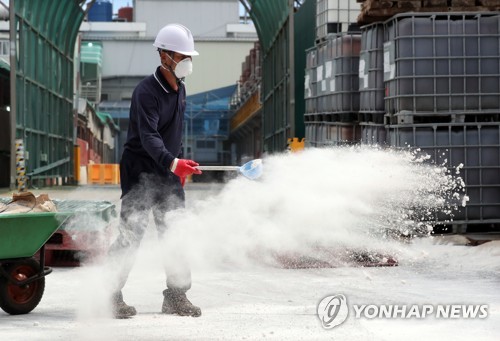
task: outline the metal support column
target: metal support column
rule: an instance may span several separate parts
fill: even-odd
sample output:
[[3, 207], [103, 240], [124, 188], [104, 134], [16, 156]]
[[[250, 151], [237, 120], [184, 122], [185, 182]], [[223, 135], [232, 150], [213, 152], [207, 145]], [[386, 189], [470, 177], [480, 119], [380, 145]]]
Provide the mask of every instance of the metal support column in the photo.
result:
[[288, 138], [294, 138], [296, 133], [295, 130], [295, 59], [294, 55], [295, 51], [294, 36], [294, 0], [289, 0], [289, 13], [288, 24], [289, 60], [289, 89], [288, 87], [289, 95], [289, 108], [288, 112], [289, 116], [289, 124], [290, 130]]
[[14, 190], [16, 186], [16, 146], [15, 142], [16, 136], [16, 109], [17, 111], [16, 98], [16, 38], [17, 34], [16, 30], [15, 5], [15, 0], [10, 0], [9, 4], [10, 36], [10, 102], [10, 142], [11, 146], [10, 159], [10, 190]]

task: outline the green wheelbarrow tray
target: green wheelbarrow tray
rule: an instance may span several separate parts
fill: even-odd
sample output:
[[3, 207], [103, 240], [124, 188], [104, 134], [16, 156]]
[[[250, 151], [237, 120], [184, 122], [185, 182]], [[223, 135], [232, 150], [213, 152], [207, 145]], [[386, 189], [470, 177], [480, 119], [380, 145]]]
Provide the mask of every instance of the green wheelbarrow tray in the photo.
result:
[[[70, 200], [53, 200], [59, 212], [44, 212], [6, 213], [0, 214], [0, 308], [11, 315], [26, 314], [35, 308], [42, 298], [45, 286], [45, 276], [52, 272], [51, 268], [45, 266], [45, 243], [60, 229], [83, 230], [100, 229], [105, 224], [110, 222], [112, 217], [116, 217], [115, 206], [109, 202], [100, 201]], [[12, 199], [9, 198], [0, 198], [0, 202], [7, 203]], [[39, 251], [39, 262], [34, 256]]]
[[[49, 212], [31, 213], [0, 214], [0, 308], [11, 315], [26, 314], [35, 308], [42, 298], [45, 286], [45, 276], [51, 273], [52, 269], [45, 266], [45, 243], [67, 219], [71, 214]], [[33, 257], [40, 249], [40, 258], [39, 262]]]
[[66, 220], [71, 214], [67, 213], [51, 212], [44, 212], [36, 213], [31, 213], [0, 214], [0, 261], [3, 259], [8, 259], [32, 257], [47, 241]]

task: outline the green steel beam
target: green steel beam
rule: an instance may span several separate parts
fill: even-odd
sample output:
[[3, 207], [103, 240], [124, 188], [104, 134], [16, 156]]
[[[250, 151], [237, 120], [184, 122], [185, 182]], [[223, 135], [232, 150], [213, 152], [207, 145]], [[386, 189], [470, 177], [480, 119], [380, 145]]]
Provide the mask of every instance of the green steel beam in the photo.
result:
[[10, 156], [10, 189], [14, 190], [16, 183], [16, 144], [15, 144], [17, 116], [16, 83], [17, 79], [16, 74], [16, 61], [17, 57], [15, 49], [17, 40], [16, 20], [15, 9], [15, 0], [10, 0], [9, 17], [9, 31], [10, 59], [10, 92], [11, 96], [10, 111], [10, 126], [9, 137], [11, 141]]
[[66, 164], [70, 162], [70, 157], [67, 157], [61, 160], [58, 160], [48, 165], [41, 167], [38, 168], [29, 173], [25, 174], [28, 176], [31, 176], [41, 174], [49, 170], [51, 170], [60, 166]]
[[304, 87], [304, 83], [306, 64], [306, 52], [304, 52], [315, 45], [315, 25], [310, 24], [315, 22], [316, 18], [316, 0], [306, 0], [301, 3], [300, 9], [296, 12], [295, 17], [295, 80], [295, 137], [301, 138], [305, 137], [305, 125], [304, 121], [305, 105], [304, 95], [305, 91]]

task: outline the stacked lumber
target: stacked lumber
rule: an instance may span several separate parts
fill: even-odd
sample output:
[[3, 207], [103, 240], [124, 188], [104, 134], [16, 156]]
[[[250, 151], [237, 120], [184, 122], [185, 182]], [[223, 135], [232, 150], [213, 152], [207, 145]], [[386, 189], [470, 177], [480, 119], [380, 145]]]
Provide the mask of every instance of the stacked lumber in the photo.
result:
[[397, 14], [407, 12], [477, 12], [500, 11], [500, 0], [357, 0], [358, 3], [361, 3], [361, 12], [358, 18], [358, 24], [363, 25], [375, 22], [384, 21]]

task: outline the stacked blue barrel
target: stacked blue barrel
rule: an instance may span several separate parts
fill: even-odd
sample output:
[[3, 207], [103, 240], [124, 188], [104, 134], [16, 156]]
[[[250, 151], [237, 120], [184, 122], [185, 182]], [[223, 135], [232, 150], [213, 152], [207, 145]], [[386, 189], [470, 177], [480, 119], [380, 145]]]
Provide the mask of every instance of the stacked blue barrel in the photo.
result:
[[310, 146], [318, 146], [317, 133], [318, 125], [316, 119], [317, 106], [316, 105], [316, 77], [317, 55], [316, 46], [306, 51], [306, 65], [304, 85], [304, 89], [305, 111], [304, 116], [306, 143]]
[[359, 81], [360, 107], [358, 117], [361, 133], [361, 142], [369, 144], [380, 144], [382, 145], [386, 143], [386, 131], [384, 123], [385, 107], [384, 97], [385, 92], [384, 83], [384, 25], [380, 23], [375, 23], [361, 27], [361, 46], [359, 68]]
[[500, 232], [500, 19], [500, 14], [496, 12], [470, 12], [464, 13], [442, 12], [436, 13], [409, 13], [397, 14], [384, 22], [372, 24], [362, 27], [361, 60], [359, 69], [360, 113], [359, 117], [362, 143], [371, 144], [382, 144], [398, 148], [417, 148], [430, 155], [433, 162], [446, 165], [455, 174], [459, 174], [465, 182], [469, 203], [454, 214], [453, 221], [442, 222], [441, 232], [465, 232], [469, 233]]
[[304, 116], [306, 145], [318, 147], [334, 145], [358, 143], [360, 134], [359, 126], [357, 123], [359, 107], [359, 79], [358, 74], [361, 37], [356, 21], [360, 7], [356, 0], [333, 1], [329, 0], [316, 0], [316, 45], [307, 52], [305, 87], [305, 104], [306, 108]]
[[[439, 233], [453, 232], [486, 235], [491, 232], [500, 234], [500, 13], [499, 2], [475, 1], [464, 3], [459, 8], [456, 1], [447, 6], [447, 2], [412, 1], [416, 12], [408, 12], [395, 1], [374, 1], [364, 1], [358, 22], [363, 23], [359, 33], [351, 32], [351, 24], [339, 15], [335, 25], [325, 25], [324, 20], [317, 23], [319, 32], [325, 35], [317, 37], [316, 46], [307, 51], [305, 94], [306, 110], [304, 114], [306, 146], [320, 147], [356, 143], [417, 150], [430, 156], [429, 162], [446, 166], [452, 175], [458, 175], [465, 181], [465, 190], [469, 200], [465, 206], [460, 205], [451, 220], [446, 216], [437, 217], [440, 223], [434, 230]], [[317, 0], [319, 14], [331, 4], [322, 0]], [[471, 11], [457, 12], [466, 7]]]
[[357, 123], [359, 107], [359, 79], [358, 74], [361, 37], [359, 33], [347, 33], [331, 34], [314, 48], [308, 51], [305, 88], [306, 114], [305, 112], [306, 140], [309, 145], [315, 146], [336, 145], [355, 142], [359, 142], [359, 127]]

